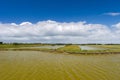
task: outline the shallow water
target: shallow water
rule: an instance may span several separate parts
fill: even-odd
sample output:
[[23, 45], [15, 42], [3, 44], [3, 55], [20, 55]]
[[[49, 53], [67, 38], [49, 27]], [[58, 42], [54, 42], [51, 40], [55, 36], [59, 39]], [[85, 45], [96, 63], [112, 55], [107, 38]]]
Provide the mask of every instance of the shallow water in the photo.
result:
[[120, 80], [120, 75], [119, 77], [120, 71], [120, 54], [98, 55], [76, 55], [60, 54], [48, 53], [33, 51], [1, 51], [0, 54], [0, 80]]
[[79, 48], [80, 46], [81, 50], [103, 50], [103, 48], [98, 48], [90, 46], [84, 46], [80, 45]]
[[[52, 49], [56, 49], [62, 47], [64, 47], [64, 45], [56, 45], [54, 46], [43, 46], [31, 47], [24, 47], [25, 48], [43, 48]], [[23, 48], [23, 47], [22, 47], [22, 48]]]

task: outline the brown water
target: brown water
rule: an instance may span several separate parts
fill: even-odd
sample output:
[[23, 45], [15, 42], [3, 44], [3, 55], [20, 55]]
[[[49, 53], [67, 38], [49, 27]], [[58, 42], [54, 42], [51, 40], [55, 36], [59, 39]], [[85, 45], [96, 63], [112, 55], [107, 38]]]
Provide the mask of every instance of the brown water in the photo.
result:
[[0, 80], [120, 80], [120, 54], [98, 55], [78, 55], [60, 54], [46, 53], [34, 51], [1, 51], [0, 54]]

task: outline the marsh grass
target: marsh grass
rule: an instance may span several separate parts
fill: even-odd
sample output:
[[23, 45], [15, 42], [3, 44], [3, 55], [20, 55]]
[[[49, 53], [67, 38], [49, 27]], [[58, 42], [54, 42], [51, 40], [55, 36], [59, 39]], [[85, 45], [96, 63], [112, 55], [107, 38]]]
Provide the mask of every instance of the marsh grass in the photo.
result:
[[[81, 50], [79, 45], [66, 45], [63, 47], [58, 48], [56, 49], [44, 48], [40, 48], [40, 46], [47, 46], [48, 48], [48, 45], [44, 45], [38, 44], [1, 44], [0, 47], [0, 51], [11, 51], [9, 50], [14, 51], [41, 51], [48, 52], [59, 53], [63, 53], [78, 54], [117, 54], [115, 53], [119, 54], [120, 52], [120, 45], [87, 45], [90, 46], [97, 48], [103, 48], [100, 50]], [[53, 45], [49, 45], [50, 46], [55, 46]]]
[[65, 45], [65, 46], [57, 49], [57, 51], [66, 52], [80, 52], [81, 50], [79, 46], [77, 45]]

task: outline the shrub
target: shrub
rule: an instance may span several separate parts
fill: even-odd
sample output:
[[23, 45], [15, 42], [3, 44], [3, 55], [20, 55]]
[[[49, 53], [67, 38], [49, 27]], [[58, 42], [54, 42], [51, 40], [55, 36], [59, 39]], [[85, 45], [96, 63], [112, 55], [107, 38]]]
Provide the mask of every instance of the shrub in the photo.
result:
[[3, 44], [3, 42], [0, 42], [0, 44]]

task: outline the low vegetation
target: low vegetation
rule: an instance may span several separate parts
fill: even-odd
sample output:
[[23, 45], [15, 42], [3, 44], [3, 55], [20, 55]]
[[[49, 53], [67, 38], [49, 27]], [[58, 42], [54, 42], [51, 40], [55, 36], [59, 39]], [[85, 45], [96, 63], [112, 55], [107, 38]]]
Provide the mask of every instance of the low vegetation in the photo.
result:
[[81, 50], [79, 46], [77, 45], [65, 45], [65, 46], [57, 49], [58, 52], [63, 52], [74, 53], [81, 52]]
[[[84, 50], [80, 49], [80, 46], [79, 45], [67, 44], [63, 47], [62, 47], [55, 49], [41, 48], [38, 47], [41, 46], [54, 46], [57, 44], [22, 44], [15, 43], [11, 44], [0, 44], [0, 51], [5, 51], [10, 50], [15, 51], [19, 50], [17, 51], [42, 51], [49, 52], [66, 53], [77, 54], [75, 53], [80, 54], [96, 54], [97, 53], [104, 54], [108, 53], [106, 54], [110, 53], [108, 54], [114, 53], [118, 53], [116, 54], [120, 53], [120, 45], [84, 45], [87, 46], [91, 46], [97, 48], [103, 48], [100, 50]], [[37, 47], [39, 48], [34, 48]]]
[[27, 47], [31, 47], [42, 46], [49, 45], [47, 44], [21, 44], [17, 43], [13, 43], [11, 44], [0, 44], [0, 48], [2, 49], [3, 48], [9, 49], [7, 48], [16, 48]]

